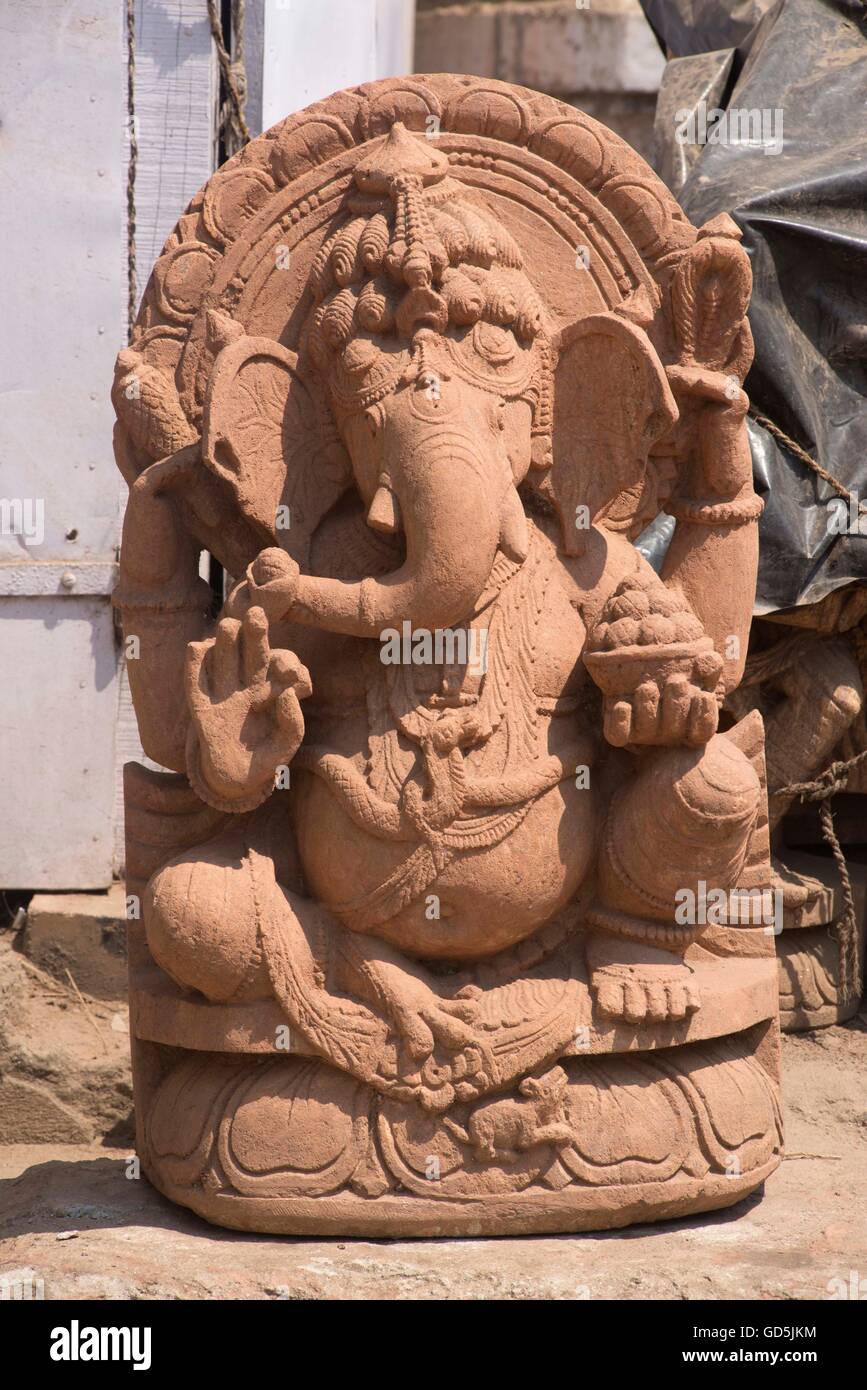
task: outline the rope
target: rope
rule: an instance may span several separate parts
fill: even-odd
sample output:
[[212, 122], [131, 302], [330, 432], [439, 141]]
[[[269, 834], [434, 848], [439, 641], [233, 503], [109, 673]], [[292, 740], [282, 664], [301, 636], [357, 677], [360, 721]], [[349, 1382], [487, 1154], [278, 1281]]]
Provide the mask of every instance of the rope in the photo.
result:
[[845, 788], [853, 771], [867, 760], [867, 748], [849, 760], [833, 762], [815, 781], [789, 784], [774, 790], [773, 796], [793, 796], [805, 801], [820, 803], [819, 811], [823, 836], [828, 844], [840, 875], [844, 909], [834, 929], [838, 944], [839, 962], [839, 986], [841, 1002], [845, 1003], [860, 997], [862, 988], [858, 922], [851, 881], [842, 846], [836, 832], [830, 803], [830, 799]]
[[[834, 929], [838, 941], [840, 992], [842, 1003], [860, 997], [862, 987], [858, 923], [850, 876], [841, 844], [836, 832], [830, 800], [846, 787], [853, 771], [867, 759], [867, 748], [853, 758], [833, 763], [812, 782], [795, 783], [776, 789], [771, 795], [797, 797], [805, 801], [818, 802], [822, 832], [839, 870], [844, 909]], [[768, 417], [751, 406], [749, 414], [795, 457], [820, 478], [851, 507], [855, 505], [858, 514], [867, 514], [867, 503], [861, 501], [832, 474]], [[767, 675], [777, 674], [791, 665], [797, 654], [797, 639], [784, 640], [768, 652], [757, 654], [748, 684], [756, 684]], [[860, 659], [864, 654], [865, 644], [855, 637], [855, 646]]]
[[856, 503], [858, 512], [867, 514], [867, 503], [859, 501], [854, 494], [769, 418], [751, 406], [749, 413], [754, 420], [785, 446], [787, 450], [821, 478], [842, 498], [851, 506]]
[[804, 800], [816, 802], [825, 800], [844, 790], [852, 773], [858, 765], [867, 760], [867, 748], [848, 760], [835, 762], [826, 769], [814, 781], [789, 784], [776, 789], [772, 794], [776, 796], [796, 796]]
[[129, 147], [127, 171], [127, 297], [128, 341], [131, 341], [136, 317], [137, 295], [136, 212], [135, 192], [138, 151], [135, 104], [135, 0], [126, 0], [127, 70], [127, 112]]
[[243, 39], [245, 0], [233, 0], [232, 11], [232, 26], [239, 57], [233, 62], [225, 42], [223, 30], [217, 8], [217, 0], [206, 0], [210, 26], [217, 52], [223, 82], [228, 95], [221, 117], [221, 124], [229, 158], [251, 139], [245, 116], [246, 94], [246, 74], [243, 61]]

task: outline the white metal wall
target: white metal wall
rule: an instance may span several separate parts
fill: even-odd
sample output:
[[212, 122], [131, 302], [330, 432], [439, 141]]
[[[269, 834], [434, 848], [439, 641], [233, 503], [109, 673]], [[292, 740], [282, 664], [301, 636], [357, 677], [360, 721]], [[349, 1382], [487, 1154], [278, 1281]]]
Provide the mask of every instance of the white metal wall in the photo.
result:
[[0, 818], [0, 887], [94, 887], [111, 882], [113, 851], [115, 644], [110, 603], [118, 525], [119, 491], [111, 451], [111, 410], [105, 390], [124, 329], [124, 99], [122, 81], [122, 9], [116, 0], [4, 0], [0, 73], [0, 243], [4, 250], [0, 347], [0, 752], [4, 801]]
[[260, 129], [266, 130], [282, 118], [344, 87], [412, 71], [415, 6], [414, 0], [264, 0], [264, 18]]
[[[123, 839], [117, 772], [124, 760], [142, 756], [117, 649], [110, 602], [123, 493], [112, 459], [109, 391], [115, 354], [126, 339], [127, 56], [124, 0], [0, 0], [0, 240], [5, 256], [0, 288], [0, 761], [4, 796], [0, 822], [0, 888], [92, 889], [109, 885]], [[176, 217], [213, 170], [219, 83], [205, 0], [136, 0], [137, 275], [139, 295]], [[246, 63], [250, 93], [249, 126], [255, 132], [340, 87], [412, 70], [413, 0], [246, 0]]]

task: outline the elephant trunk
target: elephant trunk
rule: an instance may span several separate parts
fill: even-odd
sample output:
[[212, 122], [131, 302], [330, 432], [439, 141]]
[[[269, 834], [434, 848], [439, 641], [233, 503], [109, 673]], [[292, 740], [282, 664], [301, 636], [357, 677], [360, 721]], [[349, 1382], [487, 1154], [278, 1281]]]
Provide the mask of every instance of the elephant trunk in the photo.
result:
[[457, 624], [470, 614], [491, 572], [500, 540], [504, 511], [502, 475], [492, 460], [483, 460], [467, 437], [443, 430], [434, 442], [429, 438], [396, 461], [388, 473], [399, 504], [406, 541], [406, 558], [400, 568], [380, 579], [367, 578], [361, 584], [301, 575], [291, 617], [296, 621], [355, 636], [375, 638], [385, 629], [409, 620], [415, 628], [438, 629]]

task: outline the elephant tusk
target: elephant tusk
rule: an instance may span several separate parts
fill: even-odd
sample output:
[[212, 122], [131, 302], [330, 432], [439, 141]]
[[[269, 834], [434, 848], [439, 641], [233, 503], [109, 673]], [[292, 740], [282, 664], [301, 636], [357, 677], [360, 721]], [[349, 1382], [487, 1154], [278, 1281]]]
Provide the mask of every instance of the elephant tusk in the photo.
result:
[[526, 559], [529, 549], [529, 537], [524, 507], [516, 489], [510, 485], [504, 497], [501, 511], [499, 547], [508, 558], [521, 564]]
[[402, 521], [398, 499], [387, 484], [381, 482], [373, 498], [367, 513], [367, 523], [374, 530], [388, 534], [394, 534], [400, 531], [402, 525]]

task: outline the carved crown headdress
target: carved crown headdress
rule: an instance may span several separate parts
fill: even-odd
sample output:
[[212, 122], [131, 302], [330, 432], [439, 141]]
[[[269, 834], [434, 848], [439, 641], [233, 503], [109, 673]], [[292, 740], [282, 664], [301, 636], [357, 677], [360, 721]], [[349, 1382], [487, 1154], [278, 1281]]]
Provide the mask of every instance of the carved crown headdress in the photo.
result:
[[[481, 207], [470, 200], [461, 184], [449, 176], [449, 159], [423, 138], [410, 134], [400, 121], [356, 167], [343, 221], [324, 243], [311, 266], [309, 284], [315, 303], [307, 331], [307, 347], [327, 382], [332, 402], [340, 413], [361, 409], [388, 394], [409, 373], [425, 369], [430, 334], [444, 335], [451, 329], [450, 368], [507, 397], [528, 397], [539, 412], [548, 357], [543, 345], [534, 353], [533, 343], [546, 335], [542, 301], [524, 272], [518, 242]], [[460, 344], [466, 335], [472, 338], [463, 351]]]

